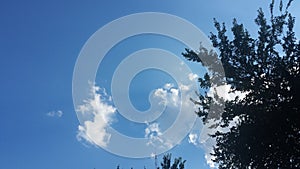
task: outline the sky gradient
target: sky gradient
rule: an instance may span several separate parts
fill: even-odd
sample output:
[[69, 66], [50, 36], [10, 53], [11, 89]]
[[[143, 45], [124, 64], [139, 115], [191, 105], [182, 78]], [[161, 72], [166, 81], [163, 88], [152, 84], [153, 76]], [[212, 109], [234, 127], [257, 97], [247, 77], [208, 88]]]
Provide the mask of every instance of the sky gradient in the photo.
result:
[[[154, 159], [133, 159], [116, 156], [77, 138], [79, 125], [72, 99], [72, 79], [74, 67], [78, 56], [84, 44], [93, 33], [106, 24], [125, 15], [141, 12], [160, 12], [167, 13], [181, 17], [194, 24], [208, 36], [210, 32], [215, 32], [213, 25], [213, 18], [231, 25], [233, 17], [244, 24], [251, 34], [256, 35], [256, 28], [254, 22], [258, 8], [262, 7], [267, 14], [269, 1], [263, 0], [246, 1], [234, 0], [212, 0], [208, 1], [196, 0], [183, 1], [175, 0], [130, 0], [118, 1], [114, 0], [108, 1], [43, 1], [12, 1], [0, 2], [0, 53], [1, 59], [0, 74], [1, 78], [0, 99], [2, 121], [0, 125], [0, 168], [19, 169], [66, 169], [70, 168], [77, 169], [106, 169], [115, 168], [119, 163], [124, 169], [132, 167], [136, 169], [144, 167], [153, 168], [154, 164]], [[149, 107], [149, 103], [145, 102], [151, 90], [163, 87], [167, 83], [172, 82], [172, 78], [160, 73], [153, 72], [142, 76], [137, 76], [134, 80], [131, 87], [131, 95], [133, 104], [140, 110], [144, 110]], [[184, 49], [183, 45], [154, 36], [152, 37], [136, 37], [131, 40], [135, 41], [126, 48], [126, 41], [119, 44], [107, 55], [114, 55], [114, 51], [120, 49], [124, 55], [145, 47], [159, 47], [173, 52], [180, 56]], [[205, 159], [205, 150], [200, 146], [194, 146], [185, 138], [182, 143], [170, 151], [174, 157], [181, 156], [187, 160], [186, 168], [193, 169], [209, 169]], [[111, 76], [113, 67], [119, 63], [108, 56], [106, 62], [107, 72], [97, 74], [96, 85], [109, 88], [110, 84], [108, 80]], [[296, 18], [296, 36], [300, 36], [300, 11], [300, 1], [295, 1], [290, 9]], [[146, 80], [156, 74], [159, 83], [152, 84]], [[134, 136], [136, 134], [133, 126], [123, 130]], [[190, 66], [200, 75], [202, 70], [195, 65]], [[122, 124], [114, 123], [115, 127], [121, 129]], [[159, 44], [153, 44], [158, 38], [162, 39]], [[143, 38], [148, 39], [146, 43]]]

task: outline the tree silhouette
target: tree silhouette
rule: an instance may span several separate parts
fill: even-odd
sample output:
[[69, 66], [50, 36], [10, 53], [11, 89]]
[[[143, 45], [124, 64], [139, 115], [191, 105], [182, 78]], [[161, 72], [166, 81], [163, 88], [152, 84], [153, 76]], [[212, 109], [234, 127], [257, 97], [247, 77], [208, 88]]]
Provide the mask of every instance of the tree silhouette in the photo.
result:
[[[228, 132], [221, 131], [217, 131], [212, 135], [216, 140], [216, 145], [213, 152], [214, 160], [221, 169], [234, 168], [300, 168], [300, 116], [299, 111], [300, 105], [299, 94], [300, 80], [299, 75], [300, 68], [299, 64], [300, 46], [300, 42], [296, 38], [294, 30], [295, 19], [288, 10], [293, 0], [289, 0], [285, 8], [282, 1], [280, 1], [278, 11], [274, 15], [274, 0], [270, 3], [270, 20], [267, 20], [262, 9], [258, 9], [258, 15], [255, 21], [258, 27], [258, 37], [256, 38], [250, 35], [246, 29], [234, 19], [232, 29], [233, 37], [231, 40], [227, 35], [227, 30], [224, 23], [222, 24], [214, 20], [215, 27], [218, 34], [211, 33], [210, 38], [214, 46], [219, 52], [219, 59], [223, 66], [226, 77], [224, 81], [231, 86], [231, 91], [241, 91], [247, 95], [243, 98], [237, 98], [231, 101], [227, 101], [217, 97], [213, 99], [205, 93], [199, 95], [199, 99], [191, 100], [200, 107], [196, 113], [202, 118], [204, 124], [209, 119], [215, 119], [218, 125], [223, 128], [230, 128]], [[213, 57], [217, 57], [213, 52], [209, 52], [201, 47], [199, 52], [197, 52], [187, 49], [183, 56], [192, 61], [199, 62], [204, 66], [208, 67], [212, 64], [205, 63], [199, 59], [202, 55]], [[211, 87], [214, 75], [219, 74], [217, 70], [199, 79], [200, 86], [206, 90]], [[219, 116], [210, 116], [211, 105], [223, 104], [224, 108], [223, 113]], [[234, 118], [238, 118], [238, 123], [232, 127], [230, 124]], [[222, 85], [225, 83], [213, 83], [218, 85]]]
[[[187, 160], [182, 160], [182, 158], [181, 157], [177, 158], [175, 158], [173, 163], [171, 166], [171, 154], [166, 154], [165, 156], [164, 154], [163, 161], [161, 164], [161, 169], [184, 169], [184, 165], [186, 161]], [[160, 167], [156, 168], [159, 169], [159, 168]]]
[[[182, 158], [181, 157], [177, 158], [175, 158], [173, 163], [171, 166], [171, 156], [172, 158], [171, 154], [167, 154], [163, 156], [163, 161], [161, 163], [161, 169], [184, 169], [184, 165], [186, 161], [187, 160], [182, 160]], [[120, 167], [118, 164], [117, 169], [120, 169]], [[157, 169], [160, 169], [160, 167], [157, 167]], [[146, 169], [146, 167], [143, 168]], [[133, 169], [132, 167], [131, 169]]]

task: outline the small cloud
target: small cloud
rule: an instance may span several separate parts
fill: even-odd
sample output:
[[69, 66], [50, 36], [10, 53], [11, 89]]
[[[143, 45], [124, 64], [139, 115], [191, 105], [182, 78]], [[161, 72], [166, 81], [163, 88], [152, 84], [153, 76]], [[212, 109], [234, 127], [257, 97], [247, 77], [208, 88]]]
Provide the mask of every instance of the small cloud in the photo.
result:
[[58, 118], [62, 117], [63, 113], [61, 110], [57, 110], [59, 111], [51, 111], [46, 114], [48, 117], [58, 117]]
[[198, 140], [198, 135], [195, 133], [190, 133], [188, 137], [189, 137], [188, 140], [188, 142], [196, 146], [198, 145], [197, 138]]
[[189, 80], [192, 81], [196, 80], [200, 77], [198, 75], [193, 73], [189, 73], [188, 76]]
[[174, 84], [170, 83], [166, 83], [164, 86], [165, 89], [170, 90], [172, 88], [174, 88]]
[[155, 158], [157, 155], [155, 153], [151, 153], [150, 156], [151, 158]]

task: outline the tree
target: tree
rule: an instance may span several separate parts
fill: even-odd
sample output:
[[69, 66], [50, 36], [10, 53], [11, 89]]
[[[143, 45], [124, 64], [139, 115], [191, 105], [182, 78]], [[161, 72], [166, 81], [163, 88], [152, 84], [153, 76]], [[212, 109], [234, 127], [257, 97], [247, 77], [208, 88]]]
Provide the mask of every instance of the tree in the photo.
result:
[[[246, 29], [234, 19], [232, 29], [233, 37], [231, 40], [227, 35], [227, 30], [225, 24], [221, 24], [214, 19], [214, 24], [218, 34], [211, 33], [210, 38], [214, 47], [219, 51], [219, 56], [217, 56], [222, 64], [226, 76], [223, 83], [214, 83], [218, 85], [227, 84], [231, 86], [231, 91], [241, 91], [247, 95], [243, 98], [236, 97], [233, 101], [227, 101], [217, 97], [214, 99], [206, 93], [200, 94], [198, 99], [191, 100], [200, 107], [197, 113], [202, 119], [204, 123], [211, 119], [215, 118], [217, 125], [223, 128], [230, 128], [230, 131], [216, 131], [211, 137], [216, 138], [216, 145], [213, 152], [214, 160], [221, 169], [234, 168], [300, 168], [300, 116], [299, 112], [300, 106], [299, 92], [300, 82], [299, 74], [300, 68], [299, 63], [300, 47], [300, 43], [296, 38], [294, 30], [295, 18], [287, 11], [293, 0], [289, 0], [285, 8], [282, 1], [280, 1], [278, 14], [274, 15], [274, 0], [270, 3], [270, 20], [267, 20], [262, 9], [258, 9], [258, 15], [255, 21], [258, 27], [258, 38], [252, 37]], [[199, 53], [188, 49], [183, 54], [188, 60], [199, 62], [204, 66], [208, 67], [211, 65], [200, 60], [200, 56], [215, 57], [215, 53], [209, 52], [201, 47]], [[213, 71], [207, 74], [203, 78], [199, 78], [200, 86], [206, 90], [212, 86], [212, 80], [219, 71]], [[223, 113], [219, 116], [209, 116], [212, 105], [217, 105], [222, 103], [224, 107]], [[236, 125], [230, 125], [234, 118], [239, 118]]]
[[[163, 161], [161, 164], [161, 169], [184, 169], [184, 165], [186, 161], [187, 160], [182, 160], [182, 158], [181, 157], [177, 158], [175, 158], [173, 163], [171, 166], [171, 154], [166, 154], [165, 156], [164, 154]], [[159, 168], [160, 167], [156, 168], [159, 169]]]
[[[186, 161], [187, 160], [182, 160], [182, 158], [181, 157], [177, 158], [175, 158], [173, 163], [171, 166], [171, 156], [172, 158], [171, 154], [167, 154], [163, 156], [163, 161], [161, 163], [161, 169], [184, 169], [184, 165]], [[118, 164], [117, 169], [120, 169], [120, 167]], [[157, 167], [157, 169], [160, 169], [160, 167]], [[146, 167], [143, 168], [146, 169]]]

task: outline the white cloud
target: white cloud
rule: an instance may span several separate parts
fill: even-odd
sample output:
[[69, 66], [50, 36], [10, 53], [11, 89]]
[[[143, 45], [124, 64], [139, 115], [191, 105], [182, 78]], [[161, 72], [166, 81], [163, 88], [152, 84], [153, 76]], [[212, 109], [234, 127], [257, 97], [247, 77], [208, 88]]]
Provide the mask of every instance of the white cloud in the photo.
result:
[[[189, 76], [183, 84], [178, 84], [178, 87], [171, 83], [167, 83], [162, 87], [154, 90], [151, 97], [159, 101], [153, 103], [159, 103], [164, 105], [170, 109], [166, 110], [172, 112], [176, 109], [185, 113], [190, 113], [180, 117], [184, 122], [179, 124], [183, 126], [178, 128], [178, 125], [171, 125], [178, 134], [172, 135], [172, 139], [165, 137], [163, 129], [167, 127], [159, 120], [169, 120], [167, 119], [160, 119], [147, 125], [144, 131], [144, 138], [147, 138], [147, 142], [146, 146], [152, 147], [156, 147], [159, 149], [168, 149], [179, 143], [182, 140], [176, 139], [181, 137], [184, 132], [189, 128], [189, 125], [193, 125], [190, 118], [196, 116], [191, 112], [194, 112], [196, 107], [188, 98], [195, 97], [196, 85], [194, 79], [198, 76], [191, 74]], [[78, 127], [77, 140], [82, 142], [85, 141], [88, 143], [102, 147], [108, 147], [112, 145], [108, 144], [113, 136], [107, 130], [113, 121], [113, 117], [116, 112], [116, 108], [110, 104], [112, 97], [108, 97], [104, 89], [94, 85], [91, 85], [90, 98], [83, 101], [83, 104], [77, 107], [77, 112], [83, 116], [85, 121], [80, 125]], [[189, 120], [186, 123], [185, 119]], [[170, 113], [172, 114], [176, 115], [176, 113]]]
[[159, 88], [154, 91], [154, 98], [161, 100], [160, 104], [164, 104], [165, 105], [177, 107], [180, 100], [179, 91], [178, 89], [174, 88], [174, 84], [167, 83], [163, 88]]
[[188, 142], [196, 146], [197, 144], [198, 146], [197, 138], [198, 140], [198, 135], [195, 133], [190, 133], [188, 137], [189, 137], [188, 140]]
[[149, 137], [150, 136], [155, 135], [159, 136], [162, 135], [161, 130], [160, 132], [159, 124], [157, 123], [151, 123], [153, 124], [148, 124], [147, 128], [145, 130], [145, 137]]
[[169, 138], [165, 138], [164, 139], [163, 134], [159, 126], [159, 123], [155, 123], [157, 122], [151, 124], [147, 124], [147, 126], [145, 130], [145, 138], [149, 139], [146, 145], [152, 145], [154, 147], [161, 148], [165, 149], [164, 148], [170, 149], [176, 144], [172, 142], [172, 140], [167, 139]]
[[200, 77], [198, 75], [193, 73], [189, 73], [189, 75], [188, 76], [190, 81], [193, 81], [198, 79]]
[[162, 132], [160, 131], [159, 124], [157, 123], [151, 123], [153, 124], [148, 124], [145, 130], [145, 138], [147, 138], [150, 140], [147, 143], [147, 145], [151, 145], [149, 144], [156, 146], [154, 145], [159, 145], [164, 142], [163, 141], [161, 137], [162, 136]]
[[156, 158], [157, 155], [155, 153], [151, 153], [150, 156], [152, 158]]
[[237, 91], [233, 92], [229, 92], [232, 90], [230, 88], [231, 86], [227, 84], [226, 85], [222, 85], [217, 87], [211, 87], [208, 93], [207, 92], [208, 96], [214, 97], [213, 96], [214, 92], [216, 91], [218, 96], [224, 98], [222, 99], [229, 100], [227, 101], [234, 100], [238, 95], [239, 99], [243, 99], [246, 95], [248, 93]]
[[[93, 115], [91, 120], [86, 120], [83, 125], [79, 125], [78, 128], [78, 132], [77, 137], [78, 141], [80, 141], [84, 140], [92, 144], [104, 147], [108, 144], [111, 136], [108, 132], [107, 134], [106, 128], [111, 124], [113, 120], [112, 117], [116, 111], [116, 108], [106, 103], [107, 100], [110, 101], [111, 99], [107, 95], [104, 89], [101, 89], [100, 87], [93, 85], [91, 85], [91, 98], [87, 100], [84, 101], [84, 104], [79, 106], [77, 110], [83, 114], [89, 114]], [[102, 92], [101, 94], [99, 93]], [[106, 100], [107, 97], [108, 99]]]
[[[154, 91], [154, 97], [161, 100], [160, 104], [163, 104], [167, 106], [179, 107], [180, 106], [180, 102], [182, 101], [182, 105], [189, 105], [189, 106], [193, 103], [188, 99], [190, 98], [195, 95], [196, 88], [192, 88], [195, 81], [199, 76], [198, 75], [193, 73], [189, 73], [188, 75], [188, 79], [186, 82], [186, 84], [178, 84], [178, 88], [176, 88], [174, 84], [170, 83], [165, 84], [163, 88], [159, 88], [155, 90]], [[184, 100], [180, 99], [180, 94], [184, 95], [182, 96], [188, 96], [186, 97], [189, 98]], [[188, 109], [185, 106], [184, 110]]]
[[[194, 105], [190, 98], [195, 98], [196, 96], [195, 92], [197, 89], [195, 86], [195, 81], [198, 77], [198, 75], [190, 73], [188, 77], [184, 83], [179, 83], [177, 88], [174, 84], [169, 83], [165, 84], [164, 87], [156, 89], [153, 93], [155, 99], [161, 100], [160, 104], [163, 104], [172, 109], [184, 112], [183, 113], [189, 113], [187, 114], [193, 113], [196, 109], [196, 105]], [[171, 140], [162, 136], [162, 132], [159, 127], [158, 123], [154, 123], [147, 126], [145, 130], [145, 138], [150, 138], [148, 144], [156, 145], [160, 145], [169, 147], [173, 147], [173, 145], [178, 144], [177, 139], [177, 133], [172, 136], [176, 139]], [[194, 132], [194, 135], [189, 134], [189, 142], [193, 144], [197, 144], [199, 137]], [[187, 126], [194, 124], [187, 124], [187, 121], [179, 124], [184, 128], [188, 128]], [[181, 128], [178, 126], [173, 128], [177, 128], [176, 132], [183, 132], [177, 127]], [[190, 116], [186, 114], [187, 115], [183, 117]], [[153, 132], [155, 134], [149, 134]], [[182, 136], [179, 133], [178, 136]]]
[[58, 118], [62, 117], [63, 113], [61, 110], [57, 110], [59, 111], [51, 111], [46, 114], [47, 116], [52, 117], [58, 117]]
[[172, 88], [174, 88], [174, 84], [170, 83], [168, 83], [164, 85], [164, 88], [168, 90]]

